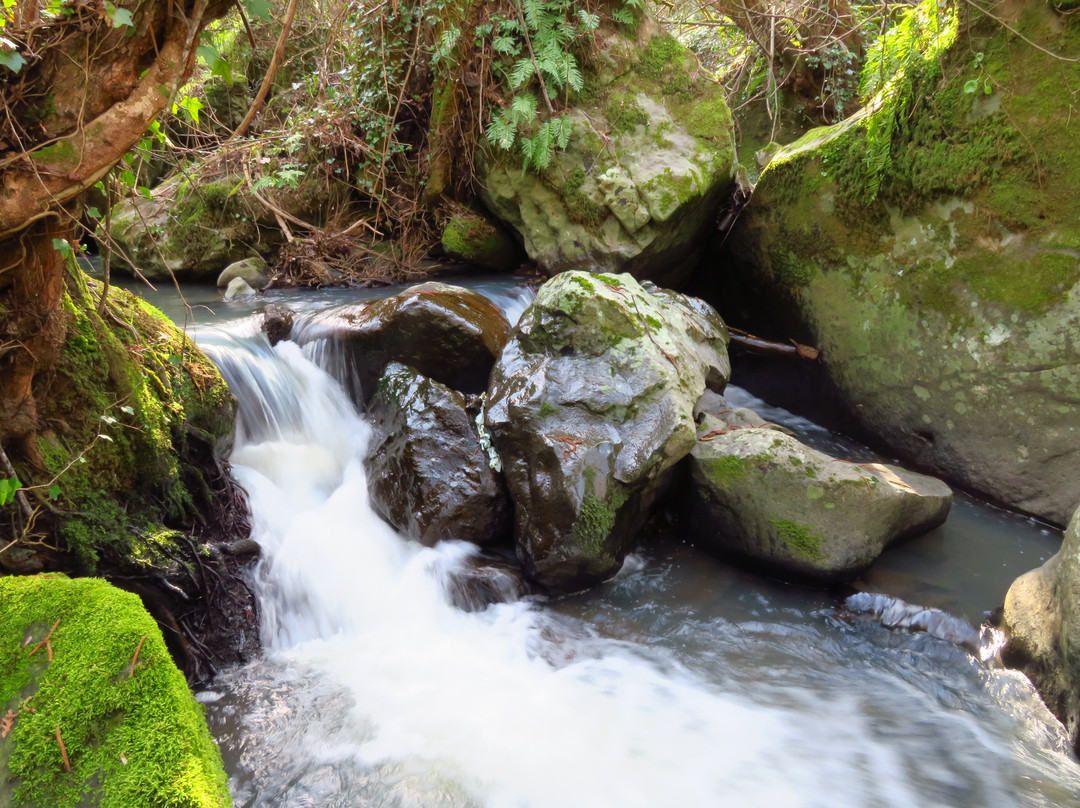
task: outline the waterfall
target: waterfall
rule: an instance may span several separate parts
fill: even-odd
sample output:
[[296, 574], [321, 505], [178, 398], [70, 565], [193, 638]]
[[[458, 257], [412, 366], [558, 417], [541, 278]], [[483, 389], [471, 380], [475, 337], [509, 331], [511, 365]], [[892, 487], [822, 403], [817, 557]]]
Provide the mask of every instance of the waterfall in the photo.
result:
[[[497, 605], [469, 614], [450, 606], [444, 581], [474, 550], [456, 541], [426, 549], [397, 535], [369, 507], [362, 458], [369, 430], [341, 386], [290, 341], [275, 346], [246, 326], [200, 331], [200, 344], [220, 366], [239, 402], [237, 437], [231, 460], [236, 477], [249, 494], [254, 536], [264, 551], [256, 573], [266, 659], [223, 677], [205, 698], [234, 771], [233, 794], [242, 806], [485, 806], [489, 808], [780, 806], [1080, 805], [1080, 777], [1050, 716], [1016, 675], [989, 671], [958, 648], [921, 635], [901, 639], [876, 626], [852, 627], [819, 609], [772, 619], [729, 620], [715, 616], [699, 587], [693, 599], [673, 598], [685, 553], [663, 564], [637, 554], [601, 592], [556, 604], [535, 600]], [[756, 615], [771, 611], [761, 603], [747, 607]]]

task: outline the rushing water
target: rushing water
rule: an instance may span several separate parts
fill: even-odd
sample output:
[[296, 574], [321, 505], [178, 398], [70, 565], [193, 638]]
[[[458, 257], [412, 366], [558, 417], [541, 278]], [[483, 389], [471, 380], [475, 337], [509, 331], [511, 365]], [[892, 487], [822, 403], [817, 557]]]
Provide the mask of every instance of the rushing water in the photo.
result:
[[[335, 381], [288, 341], [273, 348], [242, 320], [224, 329], [200, 328], [199, 341], [222, 367], [241, 404], [233, 471], [250, 496], [255, 536], [265, 553], [256, 572], [266, 655], [252, 665], [223, 674], [202, 697], [223, 750], [237, 806], [386, 806], [590, 807], [721, 806], [1080, 806], [1080, 770], [1062, 732], [1025, 679], [924, 634], [891, 631], [843, 612], [834, 593], [785, 586], [728, 566], [682, 543], [677, 524], [657, 520], [647, 547], [631, 556], [617, 578], [587, 593], [551, 602], [533, 599], [466, 614], [448, 605], [443, 583], [472, 550], [454, 541], [429, 550], [396, 536], [369, 508], [361, 461], [368, 428]], [[1054, 551], [1055, 537], [1027, 521], [962, 498], [944, 527], [883, 557], [856, 585], [979, 619], [1000, 601], [1010, 580]], [[752, 400], [736, 388], [731, 398], [797, 430], [805, 439], [856, 458], [860, 450], [800, 419]]]

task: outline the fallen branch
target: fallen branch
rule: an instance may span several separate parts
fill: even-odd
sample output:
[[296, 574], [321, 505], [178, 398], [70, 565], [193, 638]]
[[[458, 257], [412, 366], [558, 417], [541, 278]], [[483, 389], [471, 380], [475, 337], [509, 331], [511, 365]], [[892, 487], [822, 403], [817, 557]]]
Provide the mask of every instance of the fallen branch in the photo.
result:
[[755, 353], [778, 356], [796, 356], [803, 359], [814, 360], [819, 359], [820, 351], [814, 347], [803, 345], [792, 340], [790, 344], [781, 343], [763, 339], [738, 329], [728, 326], [731, 342], [742, 346]]
[[278, 40], [264, 79], [256, 96], [242, 121], [230, 137], [230, 139], [241, 137], [247, 132], [256, 115], [262, 107], [272, 85], [280, 63], [283, 57], [298, 4], [298, 0], [290, 0], [281, 27]]

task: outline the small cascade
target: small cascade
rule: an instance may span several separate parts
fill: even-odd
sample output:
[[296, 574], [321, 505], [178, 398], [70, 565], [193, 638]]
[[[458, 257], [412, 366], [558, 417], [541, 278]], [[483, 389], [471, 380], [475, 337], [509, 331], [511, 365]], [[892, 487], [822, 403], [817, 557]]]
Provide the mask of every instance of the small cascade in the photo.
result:
[[943, 642], [930, 653], [895, 634], [885, 643], [855, 624], [838, 624], [821, 610], [779, 606], [767, 589], [738, 595], [718, 608], [716, 563], [680, 546], [672, 555], [637, 553], [617, 578], [590, 594], [554, 603], [521, 597], [523, 590], [469, 546], [451, 541], [429, 549], [401, 538], [369, 508], [362, 458], [369, 431], [346, 391], [317, 355], [287, 340], [273, 347], [246, 323], [229, 329], [201, 329], [199, 343], [221, 368], [240, 403], [232, 469], [250, 497], [254, 537], [264, 549], [256, 574], [266, 658], [223, 676], [203, 699], [230, 769], [238, 806], [356, 806], [527, 808], [707, 806], [1080, 806], [1080, 769], [1062, 750], [1062, 736], [1027, 684], [984, 668], [965, 651]]

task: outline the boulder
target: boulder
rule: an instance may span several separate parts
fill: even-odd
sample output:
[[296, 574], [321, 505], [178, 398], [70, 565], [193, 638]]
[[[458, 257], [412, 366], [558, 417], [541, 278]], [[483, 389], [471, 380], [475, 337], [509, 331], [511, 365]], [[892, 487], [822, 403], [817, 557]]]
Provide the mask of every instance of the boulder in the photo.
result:
[[435, 573], [441, 580], [445, 591], [451, 603], [460, 610], [468, 612], [481, 611], [494, 604], [515, 602], [529, 595], [540, 594], [541, 590], [524, 576], [519, 564], [514, 561], [488, 551], [472, 554], [444, 569], [437, 569]]
[[1080, 750], [1080, 510], [1077, 510], [1066, 530], [1060, 550], [1040, 567], [1025, 574], [1014, 582], [1006, 595], [1002, 623], [1008, 642], [1002, 657], [1006, 664], [1020, 669], [1032, 680], [1049, 708], [1065, 725], [1075, 746]]
[[521, 235], [528, 256], [549, 273], [570, 269], [623, 271], [667, 285], [678, 285], [688, 277], [737, 169], [732, 120], [722, 89], [701, 68], [694, 55], [645, 17], [632, 35], [626, 28], [597, 31], [599, 63], [586, 77], [586, 91], [566, 114], [573, 130], [565, 150], [556, 151], [544, 171], [523, 170], [519, 157], [490, 147], [481, 153], [478, 167], [483, 198], [487, 208]]
[[732, 425], [712, 416], [704, 416], [690, 459], [689, 513], [691, 526], [700, 545], [745, 558], [771, 572], [827, 583], [850, 579], [874, 561], [887, 545], [932, 529], [946, 520], [952, 499], [950, 488], [938, 480], [881, 463], [851, 464], [807, 447], [788, 434], [768, 428]]
[[441, 244], [447, 257], [490, 271], [503, 271], [512, 269], [522, 263], [517, 245], [510, 235], [483, 216], [470, 213], [461, 213], [449, 219], [442, 233]]
[[397, 361], [415, 368], [421, 373], [460, 392], [479, 393], [486, 389], [491, 368], [509, 337], [510, 327], [506, 318], [492, 302], [476, 291], [434, 282], [411, 287], [394, 296], [368, 303], [348, 306], [317, 314], [296, 324], [292, 338], [303, 346], [314, 343], [311, 350], [322, 366], [345, 383], [356, 402], [362, 405], [370, 398], [377, 380], [389, 362]]
[[256, 290], [250, 286], [244, 278], [238, 277], [234, 277], [229, 283], [223, 294], [223, 299], [227, 301], [239, 298], [253, 297], [257, 294]]
[[218, 277], [216, 284], [218, 288], [227, 288], [234, 278], [241, 278], [252, 288], [260, 291], [266, 288], [268, 282], [267, 277], [267, 262], [260, 256], [253, 256], [234, 262], [226, 267]]
[[55, 575], [0, 578], [0, 707], [8, 717], [0, 744], [0, 773], [5, 784], [5, 804], [44, 806], [182, 806], [186, 808], [229, 808], [232, 804], [219, 750], [210, 735], [201, 709], [169, 654], [161, 632], [136, 595], [118, 590], [100, 578], [72, 580]]
[[[826, 372], [860, 426], [883, 441], [900, 457], [992, 499], [1063, 525], [1080, 497], [1080, 280], [1080, 154], [1073, 132], [1076, 114], [1062, 85], [1080, 86], [1080, 64], [1065, 64], [972, 10], [972, 23], [959, 29], [954, 10], [945, 16], [941, 36], [918, 46], [926, 61], [908, 75], [910, 90], [874, 100], [863, 113], [833, 127], [814, 130], [772, 158], [727, 244], [724, 266], [732, 268], [717, 299], [724, 316], [760, 334], [794, 338], [819, 347]], [[1021, 2], [1000, 11], [1014, 27], [1021, 12], [1026, 36], [1059, 53], [1080, 53], [1080, 16], [1056, 15], [1045, 3]], [[902, 105], [907, 98], [933, 98], [933, 104]]]
[[693, 406], [707, 387], [721, 391], [729, 378], [726, 328], [717, 314], [701, 303], [667, 291], [639, 285], [631, 276], [566, 272], [545, 283], [521, 319], [492, 373], [485, 421], [502, 462], [515, 508], [517, 553], [529, 578], [561, 591], [579, 590], [615, 573], [632, 546], [635, 529], [676, 463], [695, 445]]
[[395, 528], [429, 547], [443, 539], [460, 539], [480, 545], [495, 543], [510, 536], [511, 508], [503, 480], [490, 466], [487, 454], [482, 451], [473, 420], [467, 412], [462, 394], [424, 376], [411, 368], [392, 361], [381, 375], [370, 408], [372, 431], [365, 460], [370, 498], [374, 509]]

